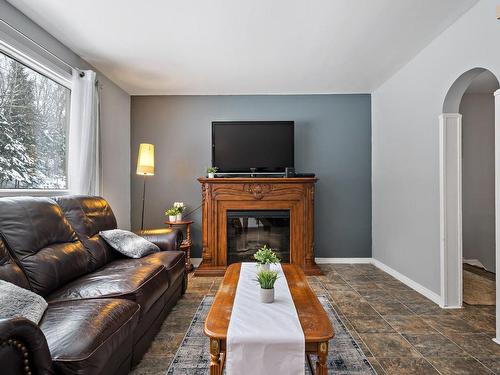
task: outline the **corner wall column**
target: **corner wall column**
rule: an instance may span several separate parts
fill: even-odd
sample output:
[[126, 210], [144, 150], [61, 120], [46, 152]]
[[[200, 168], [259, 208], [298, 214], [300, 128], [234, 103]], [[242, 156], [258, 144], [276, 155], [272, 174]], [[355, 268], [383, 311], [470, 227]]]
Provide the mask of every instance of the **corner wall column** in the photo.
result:
[[495, 251], [496, 273], [496, 338], [493, 340], [500, 345], [500, 278], [497, 276], [500, 269], [500, 90], [498, 90], [494, 93], [495, 97]]
[[462, 306], [462, 186], [462, 116], [458, 113], [443, 113], [439, 118], [440, 195], [440, 245], [441, 267], [441, 307], [457, 308]]

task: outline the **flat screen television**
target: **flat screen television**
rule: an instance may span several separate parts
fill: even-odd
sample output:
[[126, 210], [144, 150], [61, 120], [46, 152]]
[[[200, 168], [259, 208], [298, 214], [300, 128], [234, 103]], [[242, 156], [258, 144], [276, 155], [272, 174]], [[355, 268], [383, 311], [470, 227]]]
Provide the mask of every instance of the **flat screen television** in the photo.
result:
[[249, 173], [253, 168], [257, 172], [267, 173], [278, 172], [284, 172], [286, 167], [294, 167], [294, 121], [242, 121], [212, 122], [212, 166], [218, 167], [218, 173]]

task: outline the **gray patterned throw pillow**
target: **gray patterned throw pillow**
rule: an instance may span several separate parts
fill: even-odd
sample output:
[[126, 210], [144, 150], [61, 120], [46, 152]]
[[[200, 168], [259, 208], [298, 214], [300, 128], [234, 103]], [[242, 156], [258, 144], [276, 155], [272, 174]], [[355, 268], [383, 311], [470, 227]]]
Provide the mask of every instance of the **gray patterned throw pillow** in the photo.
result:
[[159, 252], [160, 248], [156, 245], [132, 232], [118, 229], [102, 231], [99, 234], [110, 246], [127, 257], [138, 259], [155, 252]]
[[6, 281], [0, 279], [0, 319], [7, 319], [17, 317], [23, 317], [37, 324], [39, 323], [48, 305], [43, 297], [33, 292]]

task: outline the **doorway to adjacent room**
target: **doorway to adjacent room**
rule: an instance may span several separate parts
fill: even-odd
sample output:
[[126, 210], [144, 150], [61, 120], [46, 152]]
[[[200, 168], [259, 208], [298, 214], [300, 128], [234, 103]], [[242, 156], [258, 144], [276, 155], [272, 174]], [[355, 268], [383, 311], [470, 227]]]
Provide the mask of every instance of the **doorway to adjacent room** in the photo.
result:
[[461, 307], [463, 303], [487, 305], [495, 303], [496, 235], [500, 232], [495, 215], [500, 211], [494, 207], [499, 207], [500, 195], [495, 189], [500, 189], [500, 184], [495, 188], [495, 180], [499, 181], [500, 171], [499, 164], [500, 152], [497, 157], [494, 150], [500, 150], [500, 130], [499, 111], [494, 108], [500, 108], [500, 93], [498, 80], [492, 72], [483, 68], [474, 68], [464, 73], [453, 83], [446, 96], [440, 121], [440, 187], [441, 257], [441, 284], [442, 306], [449, 308]]

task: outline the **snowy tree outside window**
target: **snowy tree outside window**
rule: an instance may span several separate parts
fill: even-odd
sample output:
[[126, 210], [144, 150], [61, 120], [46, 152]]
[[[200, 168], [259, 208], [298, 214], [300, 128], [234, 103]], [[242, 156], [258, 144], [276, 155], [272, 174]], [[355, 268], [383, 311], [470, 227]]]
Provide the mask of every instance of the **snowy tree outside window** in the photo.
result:
[[67, 137], [69, 121], [70, 95], [70, 90], [12, 58], [0, 52], [0, 189], [67, 189]]

